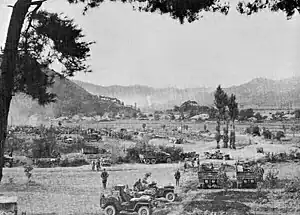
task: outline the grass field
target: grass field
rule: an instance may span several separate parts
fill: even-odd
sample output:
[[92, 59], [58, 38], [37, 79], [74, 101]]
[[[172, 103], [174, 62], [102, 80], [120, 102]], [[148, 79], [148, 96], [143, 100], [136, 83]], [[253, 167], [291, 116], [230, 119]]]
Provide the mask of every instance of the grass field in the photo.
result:
[[[80, 167], [56, 168], [44, 168], [46, 169], [37, 168], [33, 170], [33, 181], [36, 183], [26, 186], [27, 181], [22, 167], [8, 169], [4, 169], [4, 175], [3, 182], [0, 186], [0, 193], [8, 196], [17, 195], [19, 200], [19, 211], [26, 211], [28, 215], [47, 214], [51, 213], [64, 215], [69, 214], [83, 215], [88, 214], [103, 214], [99, 207], [99, 199], [100, 195], [103, 191], [99, 172], [92, 172], [90, 166], [84, 166]], [[126, 164], [118, 165], [108, 168], [110, 176], [108, 182], [108, 187], [118, 184], [127, 184], [131, 187], [138, 178], [140, 178], [147, 172], [152, 172], [152, 179], [161, 185], [168, 184], [174, 184], [174, 173], [176, 169], [183, 165], [179, 163], [173, 164], [158, 164], [154, 165], [134, 164]], [[241, 141], [246, 137], [242, 136], [238, 138], [239, 142], [237, 151], [232, 151], [221, 149], [221, 151], [228, 152], [236, 159], [239, 157], [254, 159], [259, 158], [255, 150], [257, 146], [263, 146], [266, 151], [283, 151], [291, 149], [293, 144], [285, 144], [287, 145], [260, 143], [257, 145], [248, 145], [243, 143], [248, 141]], [[215, 142], [196, 142], [182, 145], [186, 151], [196, 151], [201, 154], [203, 151], [215, 148]], [[296, 164], [281, 164], [276, 166], [280, 169], [280, 177], [284, 178], [288, 176], [293, 177], [300, 173], [300, 166]], [[152, 140], [160, 143], [158, 144], [166, 144], [165, 140], [157, 139]], [[9, 178], [13, 178], [14, 184], [9, 184]], [[201, 162], [205, 159], [202, 157]], [[270, 165], [265, 168], [270, 168]], [[168, 214], [175, 213], [174, 211]]]
[[[22, 168], [5, 169], [3, 182], [7, 184], [1, 184], [0, 189], [0, 193], [10, 196], [14, 195], [18, 196], [19, 207], [19, 211], [26, 211], [27, 215], [52, 213], [64, 215], [71, 214], [85, 215], [86, 214], [101, 214], [99, 203], [100, 193], [104, 192], [102, 188], [101, 180], [99, 172], [92, 172], [90, 166], [82, 166], [84, 167], [37, 169], [33, 169], [33, 180], [36, 184], [26, 187], [26, 178]], [[174, 180], [173, 176], [174, 172], [178, 166], [177, 164], [166, 165], [166, 164], [152, 166], [147, 168], [143, 165], [139, 164], [133, 165], [119, 165], [108, 169], [110, 175], [108, 181], [108, 187], [118, 184], [127, 184], [131, 187], [137, 179], [143, 177], [146, 172], [152, 172], [152, 179], [159, 182], [159, 184], [174, 184]], [[14, 178], [15, 184], [8, 184], [9, 176]]]

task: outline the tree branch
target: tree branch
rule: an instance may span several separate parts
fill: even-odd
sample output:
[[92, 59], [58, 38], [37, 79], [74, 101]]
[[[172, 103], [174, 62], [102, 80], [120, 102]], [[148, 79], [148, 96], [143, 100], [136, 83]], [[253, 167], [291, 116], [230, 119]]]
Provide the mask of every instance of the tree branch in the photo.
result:
[[39, 1], [35, 1], [31, 3], [31, 6], [36, 5], [36, 6], [32, 12], [28, 14], [30, 15], [30, 16], [28, 25], [26, 30], [25, 31], [25, 52], [27, 52], [28, 35], [27, 35], [30, 28], [31, 27], [32, 27], [33, 16], [37, 13], [38, 10], [46, 0], [43, 0]]

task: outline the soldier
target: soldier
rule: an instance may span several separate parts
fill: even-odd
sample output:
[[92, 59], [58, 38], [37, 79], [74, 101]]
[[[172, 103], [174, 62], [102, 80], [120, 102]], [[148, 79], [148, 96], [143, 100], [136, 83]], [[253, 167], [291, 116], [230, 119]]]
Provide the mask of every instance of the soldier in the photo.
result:
[[106, 170], [105, 168], [101, 174], [102, 182], [104, 190], [105, 188], [106, 190], [107, 180], [109, 176], [109, 175]]
[[142, 184], [144, 188], [147, 188], [149, 183], [149, 181], [148, 181], [151, 176], [151, 173], [146, 173], [142, 181]]
[[95, 162], [96, 161], [92, 160], [92, 171], [95, 171]]
[[207, 126], [205, 121], [204, 126], [204, 132], [208, 131], [207, 130]]
[[179, 169], [175, 172], [174, 176], [176, 181], [176, 186], [179, 186], [179, 182], [181, 175]]
[[101, 163], [99, 158], [98, 158], [96, 163], [96, 167], [97, 171], [100, 171], [101, 169]]
[[142, 190], [142, 183], [140, 178], [137, 182], [135, 182], [134, 186], [133, 184], [133, 189], [138, 192]]

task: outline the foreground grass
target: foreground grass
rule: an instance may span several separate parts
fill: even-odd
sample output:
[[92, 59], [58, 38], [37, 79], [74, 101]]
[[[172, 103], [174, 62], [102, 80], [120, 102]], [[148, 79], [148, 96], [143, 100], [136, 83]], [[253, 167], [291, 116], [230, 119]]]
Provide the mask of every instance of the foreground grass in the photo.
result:
[[[33, 169], [33, 183], [26, 185], [27, 181], [22, 168], [5, 169], [3, 182], [0, 186], [0, 193], [9, 196], [13, 195], [18, 196], [18, 207], [20, 212], [24, 211], [28, 214], [48, 214], [50, 213], [66, 215], [70, 214], [74, 215], [97, 214], [102, 214], [99, 204], [100, 194], [104, 192], [101, 182], [100, 173], [91, 171], [89, 166], [82, 167], [43, 169]], [[176, 165], [160, 165], [154, 166], [150, 169], [146, 169], [144, 165], [124, 165], [108, 169], [110, 175], [108, 181], [108, 187], [118, 184], [129, 184], [130, 187], [137, 179], [143, 177], [146, 172], [151, 172], [154, 180], [163, 185], [164, 184], [174, 183], [173, 175], [176, 168]], [[14, 184], [9, 183], [9, 177], [13, 177]]]

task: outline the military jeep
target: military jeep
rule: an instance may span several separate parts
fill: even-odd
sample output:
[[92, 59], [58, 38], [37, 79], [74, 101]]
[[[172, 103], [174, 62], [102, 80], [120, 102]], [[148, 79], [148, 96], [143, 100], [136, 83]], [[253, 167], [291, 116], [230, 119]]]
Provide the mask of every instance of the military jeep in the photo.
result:
[[106, 215], [117, 215], [121, 212], [134, 213], [134, 212], [139, 214], [137, 215], [151, 215], [153, 210], [153, 209], [157, 207], [157, 203], [151, 196], [145, 195], [141, 196], [137, 198], [133, 196], [130, 195], [124, 191], [125, 187], [124, 185], [118, 185], [113, 188], [112, 194], [108, 195], [106, 195], [102, 194], [100, 200], [100, 207], [105, 210], [104, 211]]
[[155, 198], [164, 198], [169, 202], [173, 202], [176, 200], [177, 194], [175, 194], [175, 187], [171, 185], [158, 187], [156, 182], [152, 182], [152, 183], [148, 185], [148, 189], [144, 190], [141, 192], [138, 193], [141, 195], [150, 195]]

